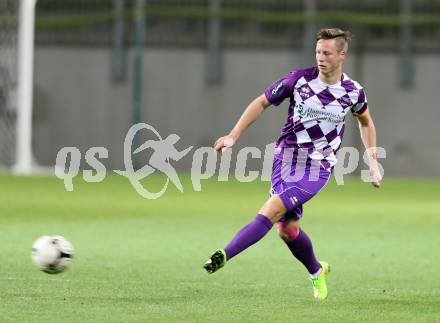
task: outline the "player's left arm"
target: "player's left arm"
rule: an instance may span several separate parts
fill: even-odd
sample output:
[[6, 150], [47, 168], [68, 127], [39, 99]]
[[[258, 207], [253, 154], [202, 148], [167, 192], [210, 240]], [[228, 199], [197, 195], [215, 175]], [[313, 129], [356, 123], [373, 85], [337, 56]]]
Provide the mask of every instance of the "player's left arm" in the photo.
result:
[[382, 177], [380, 173], [377, 161], [376, 142], [376, 131], [373, 120], [371, 116], [367, 107], [362, 113], [356, 116], [358, 120], [361, 138], [364, 145], [368, 153], [370, 169], [370, 173], [373, 178], [372, 186], [379, 188], [381, 183]]

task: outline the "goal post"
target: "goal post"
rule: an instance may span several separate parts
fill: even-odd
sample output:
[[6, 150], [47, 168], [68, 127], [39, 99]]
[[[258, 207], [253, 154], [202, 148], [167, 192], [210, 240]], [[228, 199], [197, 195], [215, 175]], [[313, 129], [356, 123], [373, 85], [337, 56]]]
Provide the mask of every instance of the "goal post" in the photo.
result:
[[18, 57], [17, 66], [18, 70], [17, 81], [17, 100], [16, 123], [16, 138], [15, 163], [12, 169], [15, 174], [30, 174], [32, 170], [32, 115], [34, 55], [35, 14], [36, 4], [37, 0], [21, 0], [20, 3], [18, 21]]

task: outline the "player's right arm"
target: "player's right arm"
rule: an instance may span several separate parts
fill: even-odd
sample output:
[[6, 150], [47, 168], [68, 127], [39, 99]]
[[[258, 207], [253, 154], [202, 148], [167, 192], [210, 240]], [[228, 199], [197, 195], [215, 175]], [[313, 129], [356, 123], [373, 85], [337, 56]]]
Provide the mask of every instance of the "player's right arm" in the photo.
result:
[[230, 133], [220, 138], [215, 142], [214, 147], [216, 151], [221, 151], [226, 148], [232, 147], [244, 131], [256, 120], [261, 116], [265, 109], [271, 105], [271, 104], [264, 93], [253, 100], [248, 106]]
[[215, 150], [220, 151], [233, 146], [241, 135], [253, 122], [259, 118], [266, 108], [272, 105], [278, 106], [287, 98], [292, 95], [294, 86], [299, 77], [302, 75], [300, 71], [291, 71], [270, 85], [265, 91], [265, 92], [252, 101], [248, 106], [235, 126], [230, 133], [218, 139], [214, 145]]

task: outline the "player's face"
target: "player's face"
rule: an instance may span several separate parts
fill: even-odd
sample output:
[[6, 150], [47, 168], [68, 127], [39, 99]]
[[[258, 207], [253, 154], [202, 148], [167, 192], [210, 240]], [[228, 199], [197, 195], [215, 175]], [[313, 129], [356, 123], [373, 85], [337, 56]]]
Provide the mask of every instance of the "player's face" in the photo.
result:
[[317, 64], [319, 71], [325, 75], [327, 74], [331, 74], [340, 68], [344, 59], [345, 59], [346, 55], [345, 51], [338, 51], [337, 48], [335, 39], [331, 39], [325, 40], [322, 39], [317, 42], [316, 49], [316, 58]]

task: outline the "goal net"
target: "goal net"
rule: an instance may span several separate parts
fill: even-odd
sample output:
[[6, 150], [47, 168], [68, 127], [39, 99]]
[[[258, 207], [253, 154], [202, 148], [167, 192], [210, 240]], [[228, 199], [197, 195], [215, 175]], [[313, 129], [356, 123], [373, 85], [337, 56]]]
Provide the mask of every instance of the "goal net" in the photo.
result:
[[16, 145], [16, 120], [17, 102], [16, 98], [17, 86], [17, 61], [18, 53], [17, 49], [18, 29], [19, 1], [15, 0], [1, 0], [0, 3], [0, 169], [8, 169], [12, 167], [15, 161]]

